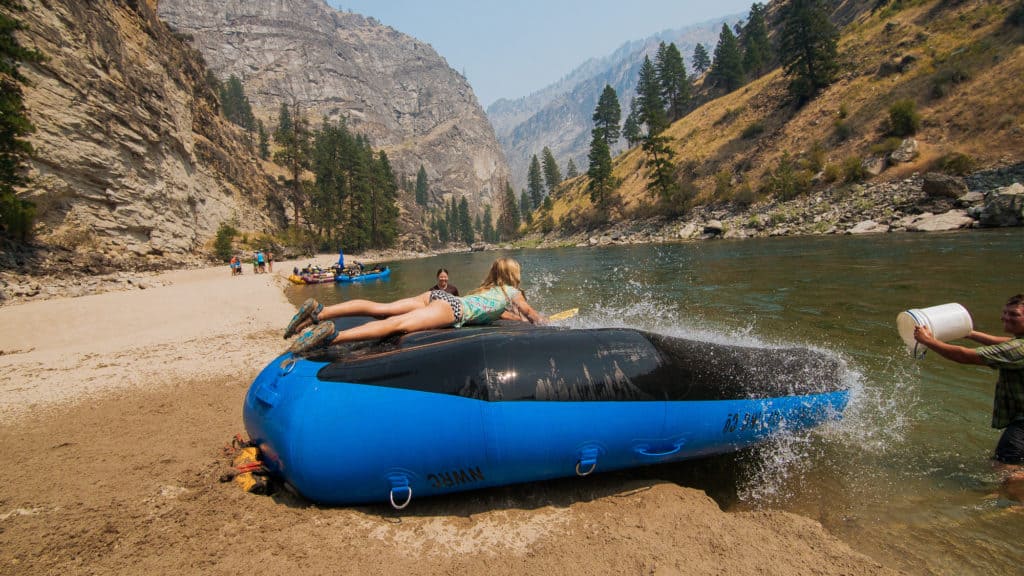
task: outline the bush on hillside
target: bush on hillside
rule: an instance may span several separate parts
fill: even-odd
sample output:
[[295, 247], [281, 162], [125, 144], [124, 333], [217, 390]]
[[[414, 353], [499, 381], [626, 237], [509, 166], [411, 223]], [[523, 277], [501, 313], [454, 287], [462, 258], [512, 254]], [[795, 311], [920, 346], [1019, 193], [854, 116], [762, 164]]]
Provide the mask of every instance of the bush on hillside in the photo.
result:
[[932, 84], [931, 95], [933, 99], [939, 99], [946, 96], [950, 91], [952, 86], [968, 81], [970, 79], [970, 75], [966, 68], [961, 64], [954, 64], [943, 68], [936, 72], [932, 79]]
[[716, 198], [727, 198], [731, 191], [732, 173], [727, 169], [723, 169], [715, 174], [715, 194]]
[[239, 232], [230, 224], [226, 223], [222, 223], [219, 227], [216, 234], [214, 245], [215, 254], [217, 258], [225, 262], [230, 261], [233, 252], [232, 245], [232, 241], [234, 237]]
[[843, 162], [842, 170], [844, 182], [853, 183], [860, 182], [866, 179], [868, 175], [867, 169], [863, 166], [863, 160], [859, 155], [846, 158]]
[[875, 144], [870, 147], [870, 152], [875, 155], [881, 156], [885, 156], [898, 149], [902, 143], [902, 139], [897, 137], [890, 137], [879, 143]]
[[800, 168], [788, 153], [784, 153], [780, 159], [775, 169], [766, 174], [762, 186], [762, 191], [766, 194], [784, 201], [793, 199], [810, 191], [813, 174], [808, 170]]
[[743, 183], [734, 190], [732, 198], [733, 202], [738, 206], [742, 208], [747, 208], [753, 204], [756, 201], [757, 197], [756, 193], [748, 183]]
[[916, 104], [913, 100], [907, 99], [896, 101], [889, 109], [889, 134], [898, 137], [905, 137], [910, 136], [916, 133], [920, 126], [921, 118], [916, 109]]
[[836, 119], [833, 124], [834, 132], [833, 130], [833, 135], [838, 142], [842, 142], [850, 138], [853, 134], [853, 129], [849, 121], [842, 119]]
[[965, 176], [971, 173], [975, 167], [975, 162], [973, 158], [963, 153], [957, 152], [952, 152], [946, 154], [939, 159], [937, 163], [939, 171], [948, 174], [961, 176]]
[[763, 122], [757, 121], [743, 129], [741, 136], [744, 139], [751, 139], [756, 137], [765, 132], [766, 128]]
[[1006, 20], [1007, 25], [1017, 28], [1024, 28], [1024, 0], [1016, 4], [1010, 11]]

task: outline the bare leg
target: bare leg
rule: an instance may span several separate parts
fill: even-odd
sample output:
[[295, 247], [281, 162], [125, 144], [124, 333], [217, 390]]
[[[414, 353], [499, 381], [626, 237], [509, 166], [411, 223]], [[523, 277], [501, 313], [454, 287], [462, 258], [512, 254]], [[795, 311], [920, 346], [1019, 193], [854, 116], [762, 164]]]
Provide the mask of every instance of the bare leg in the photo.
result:
[[[362, 299], [352, 300], [329, 306], [325, 306], [317, 315], [317, 322], [339, 317], [363, 315], [384, 318], [399, 315], [418, 309], [426, 307], [429, 301], [429, 291], [417, 296], [403, 299], [388, 303], [381, 303]], [[295, 327], [294, 331], [289, 333], [299, 332], [313, 323], [312, 318], [306, 318]]]
[[435, 300], [427, 305], [417, 308], [405, 313], [374, 321], [346, 330], [339, 332], [331, 344], [377, 339], [392, 335], [451, 326], [455, 322], [454, 314], [450, 305], [442, 300]]
[[347, 316], [364, 315], [384, 318], [402, 314], [426, 307], [429, 301], [429, 293], [425, 293], [416, 296], [387, 303], [380, 303], [368, 300], [351, 300], [325, 307], [318, 315], [319, 321], [339, 317]]

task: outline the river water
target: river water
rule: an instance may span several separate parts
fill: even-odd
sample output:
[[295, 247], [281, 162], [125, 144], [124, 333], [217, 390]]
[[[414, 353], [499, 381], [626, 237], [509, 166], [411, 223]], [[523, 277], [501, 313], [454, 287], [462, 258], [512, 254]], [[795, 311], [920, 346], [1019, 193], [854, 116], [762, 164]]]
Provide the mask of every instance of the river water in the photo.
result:
[[[1007, 297], [1024, 291], [1024, 229], [946, 234], [900, 234], [763, 239], [659, 245], [507, 251], [523, 264], [524, 287], [532, 306], [548, 314], [577, 306], [581, 312], [569, 324], [578, 327], [630, 326], [676, 336], [756, 346], [798, 345], [828, 350], [845, 358], [853, 398], [842, 420], [799, 437], [785, 437], [759, 449], [700, 462], [673, 464], [627, 473], [640, 477], [665, 478], [708, 491], [726, 510], [781, 509], [812, 517], [854, 548], [887, 565], [915, 574], [1021, 574], [1024, 570], [1024, 508], [998, 493], [999, 480], [987, 461], [1000, 432], [989, 427], [995, 372], [985, 367], [957, 365], [930, 353], [922, 360], [911, 359], [895, 329], [895, 317], [902, 310], [958, 301], [971, 311], [976, 329], [1002, 335], [999, 314]], [[453, 254], [392, 263], [392, 277], [387, 282], [290, 288], [288, 298], [297, 303], [312, 294], [327, 302], [356, 298], [387, 300], [423, 292], [433, 284], [437, 267], [445, 266], [464, 294], [475, 287], [499, 252]]]

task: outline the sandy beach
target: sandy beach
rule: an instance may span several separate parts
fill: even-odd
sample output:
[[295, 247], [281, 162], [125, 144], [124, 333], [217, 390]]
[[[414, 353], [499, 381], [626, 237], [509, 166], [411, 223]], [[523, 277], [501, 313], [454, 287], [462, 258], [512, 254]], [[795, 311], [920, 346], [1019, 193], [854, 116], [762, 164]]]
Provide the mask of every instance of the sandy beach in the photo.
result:
[[703, 491], [662, 480], [636, 482], [613, 474], [493, 489], [419, 501], [400, 513], [387, 506], [324, 508], [285, 493], [270, 497], [245, 494], [235, 485], [218, 481], [227, 464], [222, 449], [243, 428], [241, 410], [245, 392], [258, 371], [286, 347], [280, 332], [294, 309], [282, 294], [291, 262], [279, 262], [276, 274], [230, 276], [226, 266], [161, 274], [150, 288], [0, 306], [0, 368], [7, 375], [0, 384], [0, 454], [6, 464], [0, 472], [0, 574], [237, 574], [245, 572], [319, 574], [888, 574], [892, 572], [838, 540], [815, 521], [780, 511], [726, 513]]

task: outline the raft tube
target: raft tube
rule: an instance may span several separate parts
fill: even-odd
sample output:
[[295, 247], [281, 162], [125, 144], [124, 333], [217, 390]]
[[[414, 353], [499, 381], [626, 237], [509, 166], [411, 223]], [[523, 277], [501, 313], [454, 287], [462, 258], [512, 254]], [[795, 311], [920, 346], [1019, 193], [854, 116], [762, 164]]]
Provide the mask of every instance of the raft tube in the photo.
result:
[[286, 354], [270, 363], [252, 383], [243, 408], [248, 436], [258, 444], [268, 468], [308, 499], [327, 504], [389, 502], [400, 508], [416, 497], [675, 461], [734, 451], [759, 443], [775, 432], [803, 430], [840, 416], [848, 401], [848, 391], [841, 383], [842, 364], [832, 356], [800, 348], [750, 348], [679, 339], [632, 329], [569, 329], [500, 322], [495, 326], [425, 331], [370, 344], [331, 348], [319, 357], [295, 360]]
[[390, 274], [390, 267], [385, 267], [381, 270], [362, 273], [353, 275], [343, 272], [338, 273], [335, 277], [335, 281], [344, 283], [353, 282], [358, 282], [389, 278]]

